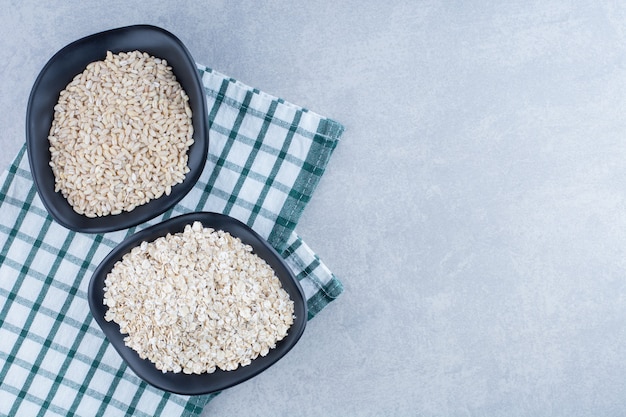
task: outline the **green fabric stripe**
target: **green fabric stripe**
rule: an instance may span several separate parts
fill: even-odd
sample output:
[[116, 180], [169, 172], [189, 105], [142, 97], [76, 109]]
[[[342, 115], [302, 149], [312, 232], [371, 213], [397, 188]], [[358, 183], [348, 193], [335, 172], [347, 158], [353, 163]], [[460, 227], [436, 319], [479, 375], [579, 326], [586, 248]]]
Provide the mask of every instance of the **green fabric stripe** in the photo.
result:
[[[91, 388], [86, 388], [86, 394], [93, 398], [100, 400], [104, 400], [104, 394]], [[63, 382], [67, 387], [77, 391], [85, 388], [85, 387], [73, 381], [64, 378]], [[55, 374], [44, 369], [39, 369], [38, 375], [51, 380], [55, 380]], [[15, 360], [15, 365], [23, 369], [30, 370], [31, 364], [19, 358]], [[40, 398], [35, 397], [30, 394], [28, 394], [24, 397], [29, 401], [38, 405], [43, 405], [45, 401]], [[116, 400], [112, 401], [112, 402], [115, 407], [123, 411], [125, 411], [126, 404]], [[69, 411], [54, 405], [61, 415], [66, 415]], [[138, 412], [135, 414], [140, 414], [147, 417], [152, 417], [143, 412]], [[13, 393], [17, 395], [20, 391], [14, 387]], [[4, 389], [6, 385], [3, 381], [2, 388]], [[0, 352], [0, 358], [3, 357], [2, 352]], [[140, 383], [139, 379], [137, 379], [136, 384]], [[163, 396], [167, 398], [169, 394]]]
[[[117, 388], [124, 374], [126, 367], [127, 366], [123, 363], [117, 371], [113, 380], [96, 414], [96, 416], [104, 416], [106, 408], [110, 405], [113, 399], [113, 394]], [[95, 361], [95, 365], [101, 361], [105, 349], [101, 349], [97, 356], [98, 358], [96, 363]]]
[[[269, 145], [265, 143], [262, 143], [259, 150], [270, 155], [274, 156], [278, 156], [281, 150], [278, 148]], [[292, 163], [297, 166], [302, 166], [305, 162], [303, 159], [291, 154], [284, 155], [284, 160]], [[214, 123], [211, 130], [219, 133], [224, 136], [229, 136], [231, 131], [229, 127], [225, 127], [218, 124]], [[255, 144], [255, 139], [250, 138], [244, 135], [238, 133], [234, 140], [252, 146]], [[210, 161], [215, 158], [213, 155], [209, 154], [208, 157]], [[289, 126], [284, 129], [288, 130]]]
[[[122, 379], [127, 379], [123, 377], [127, 372], [127, 365], [123, 362], [115, 374], [113, 381], [110, 386], [109, 389], [103, 398], [100, 407], [94, 416], [103, 417], [107, 415], [106, 411], [109, 406], [112, 406], [126, 413], [126, 415], [131, 415], [128, 411], [128, 405], [113, 398], [114, 393]], [[135, 409], [132, 415], [134, 417], [153, 417], [144, 412]], [[98, 355], [101, 359], [104, 354], [103, 350], [102, 355]], [[99, 359], [97, 363], [101, 363]]]
[[[237, 200], [242, 186], [252, 171], [251, 168], [262, 144], [265, 136], [278, 104], [276, 101], [272, 101], [269, 108], [257, 138], [254, 142], [250, 153], [243, 168], [236, 184], [229, 198], [226, 206], [222, 214], [228, 214]], [[248, 224], [252, 225], [254, 221], [254, 218], [250, 218]], [[255, 205], [255, 207], [257, 214], [261, 207]]]
[[288, 258], [294, 254], [301, 247], [303, 242], [301, 238], [298, 237], [293, 243], [283, 250], [282, 255], [283, 258]]
[[[297, 128], [302, 116], [302, 111], [298, 110], [295, 114], [279, 155], [274, 164], [267, 180], [261, 192], [257, 201], [257, 207], [262, 205], [263, 201], [267, 196], [276, 176], [287, 154]], [[276, 225], [268, 238], [269, 243], [280, 252], [279, 248], [284, 242], [279, 242], [275, 239], [276, 233], [275, 234]], [[256, 218], [260, 210], [256, 209], [251, 213], [250, 220], [250, 224], [252, 224]]]
[[313, 255], [314, 257], [313, 261], [308, 264], [297, 254], [297, 250], [302, 246], [303, 242], [301, 238], [299, 238], [291, 244], [288, 248], [283, 251], [282, 256], [285, 258], [290, 258], [292, 262], [296, 263], [300, 269], [300, 272], [296, 275], [296, 279], [299, 281], [307, 279], [313, 283], [318, 287], [318, 291], [324, 291], [325, 284], [319, 280], [315, 273], [315, 269], [318, 268], [321, 262], [317, 255]]
[[139, 401], [146, 389], [147, 385], [148, 384], [142, 381], [140, 385], [138, 386], [137, 390], [130, 403], [127, 411], [127, 415], [131, 415], [131, 416], [135, 414], [136, 408]]
[[[253, 108], [247, 108], [247, 105], [230, 97], [226, 97], [221, 99], [224, 104], [236, 109], [244, 108], [249, 115], [260, 118], [264, 118], [264, 112]], [[295, 133], [306, 138], [316, 140], [323, 140], [328, 139], [328, 132], [323, 134], [312, 132], [306, 129], [299, 127]], [[272, 118], [272, 124], [280, 127], [286, 129], [290, 127], [291, 123], [277, 118]], [[220, 94], [213, 91], [204, 89], [208, 92], [207, 97], [219, 98]], [[250, 93], [259, 94], [253, 90], [246, 89]], [[284, 103], [284, 99], [278, 99], [278, 103]], [[307, 110], [300, 107], [299, 111], [304, 112]], [[242, 88], [238, 84], [236, 88]]]
[[[68, 296], [58, 314], [58, 316], [49, 332], [47, 339], [47, 343], [51, 343], [53, 340], [59, 328], [63, 322], [68, 322], [65, 316], [71, 305], [79, 286], [77, 284], [68, 291]], [[83, 268], [79, 272], [75, 282], [79, 283], [82, 279], [90, 262], [89, 261], [94, 254], [100, 240], [97, 235], [96, 236], [88, 254]], [[33, 366], [33, 369], [39, 369], [47, 351], [43, 348], [37, 357]], [[32, 377], [25, 385], [25, 389], [28, 390], [28, 388], [32, 382]], [[37, 372], [31, 371], [31, 375]], [[15, 409], [17, 404], [13, 404]]]
[[[13, 298], [14, 302], [29, 308], [38, 308], [39, 313], [43, 314], [49, 317], [56, 319], [59, 317], [67, 324], [76, 328], [80, 328], [82, 324], [81, 322], [69, 317], [62, 315], [57, 311], [54, 311], [41, 305], [35, 305], [35, 303], [19, 295], [15, 295]], [[100, 336], [103, 334], [99, 331], [89, 327], [86, 331], [93, 335]], [[6, 297], [12, 294], [4, 289], [0, 288], [0, 295]], [[11, 325], [1, 320], [0, 323], [3, 327]], [[21, 332], [24, 329], [18, 329], [17, 333]], [[30, 338], [31, 333], [27, 333], [27, 337]]]
[[309, 202], [312, 196], [308, 194], [304, 194], [301, 190], [296, 189], [292, 189], [289, 193], [289, 197], [293, 200], [299, 201], [305, 204]]
[[[87, 395], [98, 400], [102, 400], [106, 397], [104, 394], [93, 389], [85, 387], [71, 380], [65, 379], [62, 382], [68, 387], [77, 391], [81, 389], [85, 389]], [[55, 380], [56, 375], [44, 369], [39, 369], [38, 374], [41, 376], [51, 380]], [[32, 402], [38, 405], [43, 405], [45, 401], [28, 393], [25, 397], [28, 401]], [[31, 369], [31, 364], [21, 359], [16, 358], [15, 365], [27, 370]], [[117, 400], [112, 400], [110, 403], [115, 407], [123, 411], [126, 410], [127, 405]], [[53, 410], [55, 407], [61, 415], [67, 415], [68, 411], [57, 406], [52, 406], [48, 409]], [[147, 417], [152, 417], [143, 412], [136, 411], [136, 415], [139, 415]], [[13, 387], [13, 393], [17, 395], [21, 391], [18, 389]], [[6, 358], [6, 354], [0, 351], [0, 359]], [[130, 381], [138, 384], [141, 382], [137, 377], [136, 380], [130, 379]], [[3, 390], [7, 386], [3, 380], [2, 385]], [[168, 398], [170, 393], [165, 393], [164, 398]]]
[[[62, 260], [76, 234], [75, 232], [69, 232], [61, 248], [58, 253], [59, 254], [51, 268], [49, 275], [51, 278], [55, 276], [58, 270]], [[58, 389], [59, 385], [57, 384], [53, 384], [45, 400], [47, 402], [51, 402]], [[62, 379], [71, 361], [71, 357], [67, 356], [59, 374], [57, 377]], [[48, 292], [49, 287], [57, 280], [51, 279], [52, 282], [45, 281], [42, 291]], [[78, 333], [77, 340], [81, 340], [87, 332], [87, 329], [80, 329], [84, 331]], [[45, 415], [45, 410], [40, 410], [38, 417]], [[51, 339], [46, 340], [51, 343]], [[72, 349], [74, 349], [73, 345]]]
[[[7, 392], [16, 396], [17, 397], [22, 395], [26, 401], [37, 405], [47, 410], [49, 410], [61, 415], [65, 415], [68, 411], [54, 404], [46, 404], [42, 399], [35, 396], [29, 393], [23, 394], [20, 389], [2, 381], [2, 389], [7, 391]], [[10, 414], [6, 417], [11, 416]]]
[[171, 395], [169, 392], [164, 392], [163, 396], [157, 407], [156, 411], [155, 412], [155, 417], [157, 417], [161, 416], [166, 405]]
[[[54, 378], [54, 383], [50, 389], [46, 398], [46, 403], [51, 403], [59, 388], [63, 384], [65, 375], [69, 369], [70, 363], [74, 361], [74, 357], [73, 352], [75, 352], [87, 332], [86, 331], [82, 332], [82, 330], [78, 335], [75, 342], [69, 350], [70, 354], [65, 357], [65, 360], [61, 366], [58, 374]], [[47, 409], [43, 408], [39, 412], [36, 417], [41, 417], [45, 415]], [[79, 385], [79, 391], [82, 392], [86, 391], [87, 385]], [[51, 342], [48, 338], [45, 342]], [[74, 404], [72, 404], [71, 408], [74, 408]], [[69, 411], [65, 412], [69, 414]]]
[[15, 175], [19, 177], [23, 178], [31, 182], [33, 181], [32, 175], [30, 171], [26, 169], [24, 169], [19, 166], [18, 166], [15, 172]]
[[[222, 161], [221, 166], [226, 169], [241, 174], [244, 168], [230, 161]], [[291, 187], [284, 184], [276, 179], [273, 183], [273, 187], [286, 194], [290, 193], [292, 191]], [[247, 175], [248, 177], [256, 180], [262, 183], [266, 181], [267, 177], [251, 170]], [[219, 161], [219, 157], [209, 154], [208, 161], [214, 164]], [[301, 166], [304, 162], [300, 161], [289, 161], [289, 158], [285, 158], [284, 161], [292, 163], [297, 166]], [[198, 182], [197, 184], [199, 189], [203, 189], [206, 187], [206, 183]], [[259, 151], [263, 151], [263, 145], [261, 144]], [[250, 144], [254, 147], [254, 142]]]
[[197, 396], [193, 396], [189, 397], [189, 402], [188, 407], [186, 407], [181, 417], [189, 417], [201, 415], [203, 410], [207, 403], [221, 393], [219, 392], [215, 393]]
[[189, 401], [186, 405], [184, 410], [186, 415], [195, 415], [196, 413], [196, 406], [193, 402]]
[[[278, 105], [278, 101], [272, 101], [268, 110], [264, 118], [261, 130], [259, 134], [255, 143], [255, 148], [258, 152], [262, 144], [270, 125], [270, 124], [274, 117], [274, 115]], [[265, 210], [259, 205], [263, 200], [259, 197], [257, 200], [257, 204], [253, 206], [252, 213], [251, 217], [249, 219], [248, 224], [252, 225], [257, 216], [261, 210]], [[244, 174], [248, 177], [248, 171]], [[269, 177], [273, 177], [271, 172]], [[256, 145], [260, 147], [257, 150]], [[267, 195], [267, 192], [264, 194]]]
[[19, 151], [17, 156], [13, 163], [7, 171], [7, 176], [0, 190], [0, 207], [6, 196], [9, 189], [13, 181], [15, 174], [18, 169], [18, 165], [17, 162], [21, 160], [26, 150], [26, 146], [22, 146], [22, 147]]
[[[107, 416], [106, 409], [110, 407], [116, 408], [128, 415], [128, 404], [127, 404], [116, 399], [108, 393], [113, 389], [114, 390], [122, 379], [127, 379], [122, 377], [126, 372], [126, 365], [122, 363], [122, 366], [115, 375], [111, 388], [106, 395], [99, 394], [102, 401], [100, 408], [95, 415], [99, 417]], [[144, 412], [136, 409], [132, 415], [134, 417], [155, 417]]]
[[172, 217], [173, 214], [176, 206], [168, 210], [164, 213], [160, 219], [160, 221], [164, 221]]
[[296, 264], [301, 271], [297, 276], [298, 280], [306, 279], [315, 284], [318, 288], [317, 292], [307, 300], [307, 304], [309, 312], [307, 318], [311, 319], [328, 304], [339, 296], [343, 291], [343, 287], [340, 281], [332, 274], [330, 280], [325, 284], [321, 282], [315, 273], [316, 268], [318, 268], [321, 262], [316, 254], [313, 254], [314, 260], [308, 264], [304, 262], [297, 252], [302, 247], [303, 243], [302, 239], [298, 236], [296, 240], [291, 243], [281, 254], [283, 258], [288, 259]]
[[296, 225], [299, 220], [312, 192], [318, 185], [320, 178], [337, 143], [336, 139], [328, 141], [324, 139], [329, 128], [334, 130], [334, 124], [326, 120], [321, 120], [318, 126], [316, 138], [312, 143], [310, 148], [304, 165], [310, 168], [301, 171], [293, 187], [300, 197], [296, 199], [288, 199], [282, 209], [277, 220], [277, 223], [268, 239], [279, 252], [284, 248], [288, 234], [294, 230]]
[[[84, 395], [95, 372], [95, 367], [91, 367], [84, 379], [81, 388], [75, 398], [73, 403], [70, 408], [70, 413], [75, 414], [79, 404]], [[89, 327], [89, 323], [85, 323], [82, 327], [70, 349], [70, 352], [77, 352], [84, 337]], [[74, 360], [73, 355], [68, 355], [65, 360], [57, 377], [58, 378], [64, 378], [69, 368], [70, 363]], [[56, 385], [55, 389], [51, 390], [51, 394], [50, 398], [53, 398], [60, 385]], [[102, 344], [101, 349], [106, 347], [106, 343]], [[87, 320], [91, 320], [90, 315]]]
[[[74, 298], [76, 292], [73, 287], [68, 293], [68, 296], [59, 312], [58, 316], [63, 318], [69, 309]], [[42, 349], [39, 353], [34, 362], [33, 367], [34, 372], [31, 370], [31, 375], [35, 375], [40, 368], [47, 351], [46, 349]], [[36, 308], [32, 308], [32, 312], [37, 312], [40, 308], [44, 297], [50, 284], [49, 285], [50, 280], [54, 278], [52, 274], [49, 279], [45, 281], [40, 294], [41, 300], [36, 303]], [[63, 321], [57, 318], [54, 323], [48, 335], [47, 340], [49, 345], [53, 341], [55, 336]], [[27, 392], [34, 378], [31, 378], [26, 381], [23, 391]], [[42, 230], [48, 228], [51, 223], [51, 219], [47, 216], [46, 221], [48, 227], [44, 227]], [[14, 407], [16, 411], [19, 406], [19, 401], [15, 401]], [[4, 370], [0, 375], [0, 380], [4, 380]], [[16, 345], [21, 345], [24, 339], [22, 337]], [[79, 272], [79, 279], [81, 279], [84, 274]], [[28, 330], [29, 326], [24, 330]], [[23, 332], [19, 335], [22, 336]], [[97, 238], [94, 243], [97, 242]], [[58, 268], [57, 264], [56, 268]]]
[[[228, 88], [229, 83], [228, 80], [223, 80], [220, 88], [219, 92], [215, 98], [214, 103], [210, 112], [208, 118], [209, 129], [212, 129], [216, 116], [217, 115]], [[209, 191], [212, 185], [209, 180], [205, 189], [207, 191], [202, 194], [199, 202], [196, 205], [196, 210], [200, 210], [205, 205], [209, 195]], [[213, 175], [212, 177], [214, 182]]]
[[[19, 273], [23, 265], [9, 258], [8, 257], [2, 265], [12, 269]], [[28, 276], [36, 279], [40, 281], [44, 281], [49, 276], [38, 271], [30, 270]], [[72, 287], [55, 279], [51, 284], [51, 286], [59, 289], [64, 292], [68, 291]], [[81, 291], [76, 294], [80, 294], [84, 297], [86, 297], [86, 293]], [[7, 291], [5, 295], [14, 293]], [[0, 324], [2, 322], [1, 315], [0, 317]], [[1, 288], [0, 291], [4, 291]]]
[[198, 401], [190, 400], [191, 404], [193, 404], [193, 410], [192, 408], [193, 415], [197, 416], [201, 414], [206, 403], [199, 403]]
[[[211, 110], [209, 113], [208, 118], [209, 129], [212, 129], [212, 127], [215, 122], [217, 114], [221, 105], [225, 98], [226, 93], [229, 85], [229, 81], [224, 79], [221, 85], [219, 91], [215, 96], [215, 100]], [[206, 92], [210, 90], [205, 89]]]
[[[39, 249], [51, 254], [55, 256], [59, 256], [60, 249], [57, 248], [45, 242], [41, 242]], [[26, 243], [30, 245], [35, 244], [35, 238], [20, 231], [18, 231], [15, 236], [15, 238]], [[66, 252], [62, 257], [67, 261], [75, 265], [80, 266], [83, 264], [83, 259], [71, 254]], [[0, 233], [5, 232], [9, 233], [12, 229], [9, 229], [7, 226], [0, 225]], [[95, 270], [95, 266], [91, 264], [88, 270], [91, 271]], [[49, 218], [51, 222], [53, 218]], [[10, 258], [5, 258], [8, 260]]]
[[[18, 208], [22, 208], [24, 201], [13, 197], [6, 196], [1, 203], [11, 205]], [[28, 207], [31, 214], [35, 214], [40, 217], [44, 217], [48, 216], [48, 212], [37, 206], [33, 205]], [[33, 187], [31, 187], [31, 191], [36, 194], [36, 189]]]
[[[97, 363], [94, 363], [89, 369], [87, 373], [84, 377], [81, 387], [78, 391], [71, 406], [69, 411], [68, 416], [69, 417], [76, 415], [78, 407], [80, 403], [91, 380], [97, 369]], [[101, 345], [96, 356], [98, 357], [102, 357], [107, 349], [108, 343], [104, 342]], [[77, 351], [80, 345], [80, 341], [77, 343], [75, 342], [72, 347], [72, 351]], [[80, 338], [82, 342], [82, 334]], [[68, 356], [68, 358], [72, 358]]]
[[192, 397], [192, 400], [196, 400], [197, 401], [197, 405], [199, 408], [197, 413], [199, 416], [202, 412], [204, 408], [210, 401], [216, 397], [221, 394], [221, 390], [220, 392], [217, 392], [200, 396], [198, 396]]
[[[49, 349], [56, 351], [65, 355], [71, 356], [72, 358], [90, 366], [93, 362], [93, 357], [82, 354], [76, 351], [72, 351], [66, 347], [50, 341], [40, 336], [32, 333], [28, 335], [29, 339], [41, 345], [49, 344]], [[100, 363], [98, 368], [110, 374], [114, 374], [117, 370], [117, 368], [112, 367], [104, 363]], [[18, 334], [21, 330], [21, 329], [8, 323], [2, 326], [12, 332]], [[142, 381], [137, 377], [127, 374], [126, 379], [133, 383], [138, 384]], [[0, 359], [7, 359], [8, 355], [7, 353], [0, 351]], [[25, 369], [29, 369], [32, 364], [28, 363]], [[19, 365], [17, 361], [20, 359], [15, 359], [14, 363]], [[45, 370], [40, 369], [40, 373]], [[101, 331], [98, 335], [102, 336]], [[67, 381], [65, 378], [64, 382]]]
[[[304, 162], [302, 166], [303, 170], [316, 176], [321, 177], [327, 167], [328, 161], [338, 143], [338, 139], [319, 139], [323, 136], [316, 136], [316, 140], [313, 141], [314, 146]], [[327, 125], [323, 119], [320, 123], [319, 129], [325, 129]], [[312, 189], [314, 189], [316, 184], [313, 185]]]
[[307, 300], [308, 314], [308, 319], [310, 320], [316, 315], [325, 307], [343, 292], [343, 286], [339, 280], [333, 275], [333, 278], [324, 286], [322, 291], [319, 291], [313, 296]]
[[315, 269], [321, 264], [319, 258], [315, 257], [315, 259], [300, 272], [295, 276], [299, 281], [306, 278], [310, 280], [316, 284], [319, 288], [323, 288], [324, 285], [314, 274]]
[[[2, 264], [6, 258], [9, 250], [17, 234], [17, 232], [22, 226], [24, 220], [31, 206], [34, 197], [36, 193], [33, 187], [29, 192], [26, 199], [20, 206], [20, 213], [17, 218], [15, 223], [15, 227], [9, 232], [8, 237], [6, 241], [0, 254], [0, 264]], [[0, 317], [4, 317], [7, 312], [3, 309], [2, 313], [0, 313]]]
[[[242, 108], [238, 114], [228, 140], [223, 149], [220, 157], [213, 169], [210, 177], [207, 183], [207, 185], [201, 198], [196, 207], [197, 210], [201, 210], [205, 205], [209, 195], [211, 194], [211, 190], [221, 170], [223, 163], [227, 158], [236, 137], [238, 131], [245, 116], [245, 108]], [[244, 99], [244, 103], [249, 104], [253, 94], [249, 92]]]
[[[230, 194], [216, 187], [211, 190], [211, 196], [214, 198], [220, 198], [227, 201], [230, 195]], [[260, 208], [258, 211], [258, 215], [273, 221], [274, 222], [278, 221], [278, 217], [272, 212], [264, 208]], [[237, 199], [237, 205], [247, 209], [251, 212], [256, 206], [258, 209], [258, 204], [254, 204], [249, 202], [242, 199]], [[178, 209], [179, 213], [189, 212], [191, 209]], [[200, 210], [203, 208], [196, 208], [196, 210]]]
[[[38, 249], [39, 245], [35, 244], [31, 248], [26, 260], [15, 283], [12, 291], [7, 298], [8, 302], [6, 302], [0, 317], [2, 317], [2, 323], [7, 315], [10, 308], [18, 293], [19, 289], [22, 285]], [[46, 284], [45, 281], [30, 311], [23, 328], [20, 332], [18, 338], [9, 354], [9, 358], [15, 358], [26, 336], [42, 302], [46, 292]], [[8, 359], [0, 372], [0, 381], [4, 381], [12, 363], [12, 359]], [[51, 221], [46, 221], [43, 226], [37, 238], [36, 242], [42, 241], [51, 224]], [[11, 415], [17, 410], [23, 397], [19, 397], [13, 406]], [[27, 380], [25, 383], [24, 392], [27, 392], [29, 386], [31, 381]], [[50, 283], [53, 277], [47, 277], [46, 282]]]

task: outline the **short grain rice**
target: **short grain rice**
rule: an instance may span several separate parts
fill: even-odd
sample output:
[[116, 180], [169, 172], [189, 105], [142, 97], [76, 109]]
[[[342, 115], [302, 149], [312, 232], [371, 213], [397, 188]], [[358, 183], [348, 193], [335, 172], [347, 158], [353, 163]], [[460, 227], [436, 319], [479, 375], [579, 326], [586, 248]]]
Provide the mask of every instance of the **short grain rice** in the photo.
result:
[[166, 61], [138, 51], [114, 53], [108, 52], [105, 60], [92, 62], [60, 94], [49, 135], [51, 158], [50, 165], [55, 176], [55, 191], [60, 191], [77, 213], [90, 217], [120, 214], [124, 211], [129, 211], [152, 200], [171, 193], [172, 187], [182, 182], [189, 171], [187, 151], [193, 142], [192, 114], [187, 96]]

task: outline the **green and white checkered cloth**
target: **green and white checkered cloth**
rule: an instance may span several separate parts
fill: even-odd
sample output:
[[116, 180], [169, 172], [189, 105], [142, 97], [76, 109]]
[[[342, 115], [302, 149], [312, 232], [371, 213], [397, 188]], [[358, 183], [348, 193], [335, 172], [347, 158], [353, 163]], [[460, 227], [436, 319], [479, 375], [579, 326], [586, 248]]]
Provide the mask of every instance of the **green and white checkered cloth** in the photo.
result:
[[224, 213], [244, 221], [268, 240], [286, 260], [300, 281], [307, 295], [310, 319], [343, 291], [341, 284], [294, 230], [302, 212], [318, 183], [344, 129], [336, 122], [267, 94], [203, 66], [199, 66], [207, 96], [210, 126], [210, 141], [207, 165], [195, 188], [175, 207], [156, 219], [129, 230], [103, 234], [81, 234], [63, 228], [50, 217], [36, 194], [24, 147], [0, 181], [0, 415], [23, 416], [79, 415], [84, 416], [197, 416], [213, 395], [191, 397], [172, 394], [156, 389], [139, 379], [122, 361], [91, 316], [86, 295], [91, 274], [100, 261], [124, 238], [137, 231], [166, 218], [193, 211], [211, 211]]

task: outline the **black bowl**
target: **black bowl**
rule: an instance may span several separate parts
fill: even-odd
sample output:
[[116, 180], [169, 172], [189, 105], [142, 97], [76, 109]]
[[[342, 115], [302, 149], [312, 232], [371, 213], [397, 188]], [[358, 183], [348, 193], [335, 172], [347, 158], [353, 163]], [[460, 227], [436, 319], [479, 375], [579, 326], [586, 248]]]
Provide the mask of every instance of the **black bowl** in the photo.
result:
[[[181, 41], [169, 32], [157, 27], [145, 25], [137, 25], [114, 29], [88, 36], [69, 44], [54, 55], [44, 67], [35, 82], [29, 98], [26, 119], [26, 140], [30, 167], [37, 191], [46, 209], [57, 222], [70, 229], [81, 232], [99, 233], [129, 228], [162, 214], [182, 199], [193, 187], [200, 176], [206, 161], [209, 140], [208, 135], [207, 104], [201, 80], [194, 59]], [[60, 192], [55, 192], [55, 178], [49, 163], [51, 159], [48, 137], [54, 114], [54, 107], [58, 101], [60, 92], [91, 62], [105, 59], [107, 50], [114, 53], [138, 50], [167, 60], [179, 82], [189, 97], [189, 103], [193, 113], [194, 143], [188, 150], [188, 164], [190, 171], [183, 182], [173, 187], [171, 193], [137, 207], [133, 211], [93, 218], [76, 213]]]
[[[257, 375], [278, 361], [297, 343], [304, 331], [307, 319], [307, 304], [302, 288], [292, 272], [275, 250], [260, 236], [245, 224], [233, 218], [221, 214], [204, 212], [196, 212], [175, 217], [134, 234], [119, 245], [103, 260], [93, 273], [88, 290], [88, 300], [92, 314], [110, 342], [133, 371], [141, 378], [150, 384], [163, 390], [185, 395], [197, 395], [217, 392], [245, 381]], [[161, 372], [149, 359], [141, 359], [135, 351], [125, 345], [118, 325], [114, 322], [107, 322], [104, 318], [107, 308], [103, 303], [104, 295], [104, 280], [117, 262], [133, 248], [145, 241], [149, 242], [167, 234], [182, 232], [185, 226], [199, 220], [204, 226], [226, 231], [252, 247], [254, 253], [266, 261], [273, 269], [285, 290], [293, 301], [295, 318], [287, 336], [283, 339], [264, 357], [259, 356], [248, 365], [232, 371], [223, 371], [218, 369], [213, 373], [187, 375], [183, 373]]]

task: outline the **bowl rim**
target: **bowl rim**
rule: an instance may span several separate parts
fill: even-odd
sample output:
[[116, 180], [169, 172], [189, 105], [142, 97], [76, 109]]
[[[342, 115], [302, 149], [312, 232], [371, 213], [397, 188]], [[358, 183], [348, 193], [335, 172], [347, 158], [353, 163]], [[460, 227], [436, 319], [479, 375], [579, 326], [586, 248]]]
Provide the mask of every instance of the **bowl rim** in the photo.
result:
[[[297, 278], [285, 261], [271, 245], [250, 227], [237, 219], [220, 213], [210, 212], [191, 212], [174, 217], [137, 232], [122, 241], [101, 261], [92, 274], [88, 287], [88, 301], [91, 314], [108, 340], [132, 371], [144, 381], [162, 390], [183, 395], [202, 395], [221, 391], [246, 381], [263, 372], [281, 359], [297, 344], [305, 330], [308, 318], [308, 309], [306, 296]], [[255, 254], [260, 247], [264, 248], [272, 259], [262, 258], [272, 266], [283, 287], [289, 294], [294, 303], [294, 321], [286, 337], [277, 343], [275, 348], [271, 349], [267, 356], [254, 359], [251, 364], [232, 371], [223, 371], [218, 369], [213, 373], [206, 373], [198, 375], [187, 375], [180, 373], [162, 373], [147, 359], [140, 359], [138, 353], [125, 345], [117, 323], [105, 321], [104, 316], [107, 308], [103, 303], [103, 284], [107, 274], [121, 257], [143, 241], [152, 241], [161, 236], [183, 230], [185, 225], [191, 224], [196, 220], [202, 222], [205, 227], [212, 227], [216, 230], [224, 230], [223, 225], [227, 225], [231, 234], [252, 246]], [[175, 384], [185, 379], [192, 382], [194, 387], [181, 388]], [[211, 384], [201, 385], [208, 380]]]
[[[27, 102], [25, 132], [29, 166], [38, 196], [46, 209], [56, 222], [73, 231], [88, 233], [103, 233], [126, 229], [137, 225], [154, 218], [172, 208], [190, 192], [206, 167], [209, 142], [208, 106], [201, 78], [197, 70], [192, 71], [197, 65], [190, 52], [181, 40], [171, 32], [157, 26], [146, 24], [136, 24], [109, 29], [88, 35], [73, 41], [60, 49], [47, 61], [35, 79]], [[49, 153], [48, 146], [41, 150], [43, 143], [42, 135], [36, 136], [33, 118], [35, 117], [33, 109], [46, 75], [61, 58], [79, 46], [83, 48], [109, 36], [134, 36], [145, 32], [145, 37], [156, 33], [167, 38], [184, 57], [184, 62], [176, 67], [168, 59], [168, 64], [173, 67], [174, 72], [183, 67], [192, 74], [187, 85], [198, 91], [196, 105], [200, 116], [194, 126], [194, 142], [187, 152], [191, 163], [193, 148], [195, 165], [193, 170], [187, 173], [183, 182], [172, 188], [172, 194], [151, 200], [129, 212], [92, 218], [76, 213], [61, 194], [44, 186], [41, 172], [41, 165], [38, 160], [43, 158], [42, 154]], [[67, 207], [60, 208], [58, 205], [62, 198]], [[106, 52], [108, 45], [102, 45], [102, 49]], [[151, 204], [158, 200], [159, 204]], [[50, 169], [50, 175], [54, 175]]]

